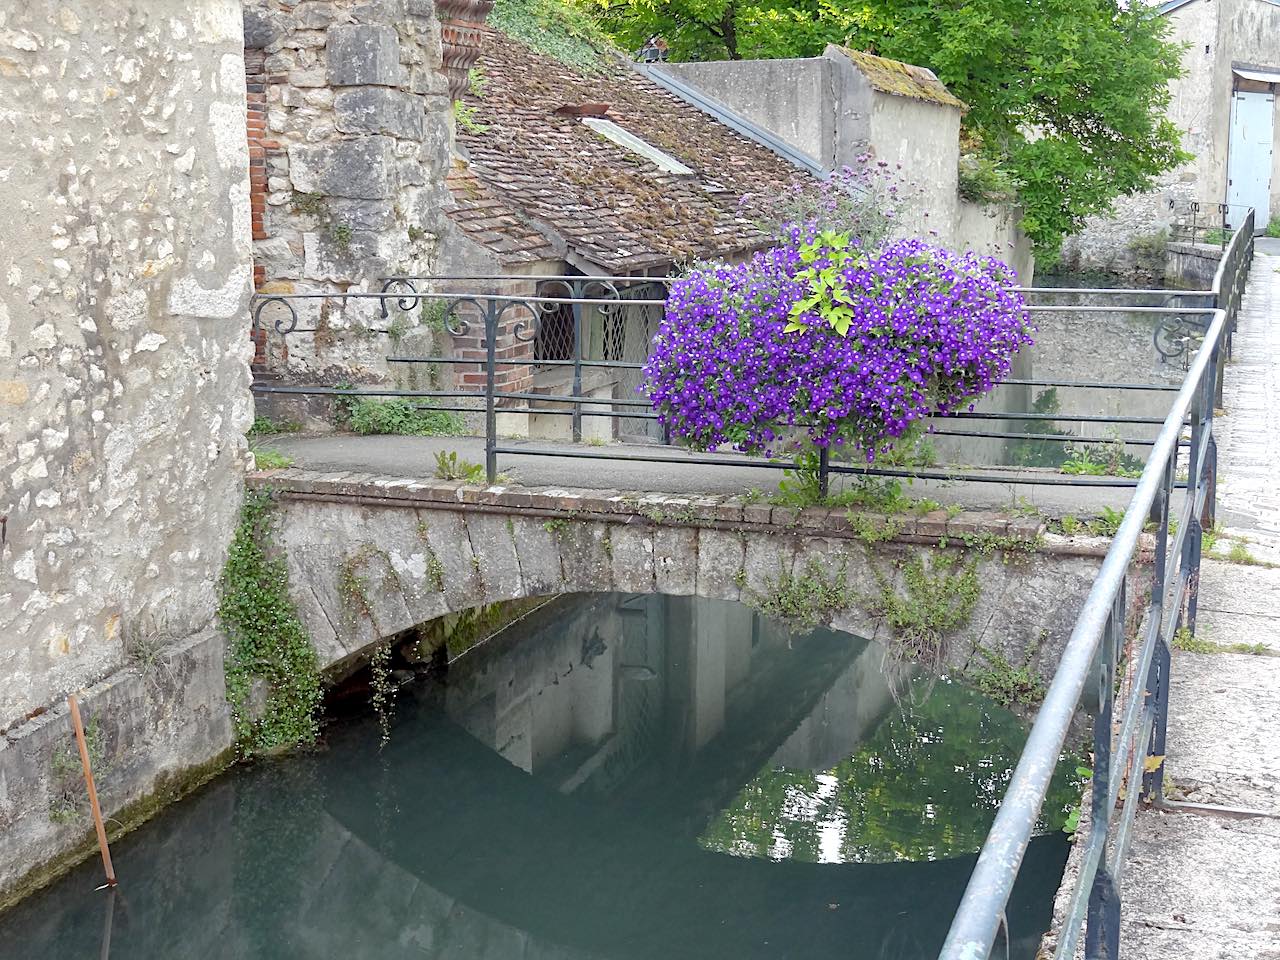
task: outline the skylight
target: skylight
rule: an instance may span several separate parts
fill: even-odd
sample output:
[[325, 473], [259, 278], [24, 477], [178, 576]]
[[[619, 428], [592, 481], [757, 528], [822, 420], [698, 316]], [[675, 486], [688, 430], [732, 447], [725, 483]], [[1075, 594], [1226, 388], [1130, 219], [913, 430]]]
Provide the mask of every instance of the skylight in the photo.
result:
[[582, 118], [582, 122], [594, 131], [612, 142], [653, 163], [663, 171], [681, 176], [695, 176], [694, 171], [671, 156], [631, 133], [609, 120], [603, 118], [587, 116]]

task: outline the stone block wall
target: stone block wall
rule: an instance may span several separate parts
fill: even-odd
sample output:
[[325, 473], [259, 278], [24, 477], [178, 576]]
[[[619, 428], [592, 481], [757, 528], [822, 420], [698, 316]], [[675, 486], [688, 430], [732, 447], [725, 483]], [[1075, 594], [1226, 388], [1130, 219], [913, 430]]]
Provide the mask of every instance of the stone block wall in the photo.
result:
[[237, 0], [136, 0], [128, 5], [34, 0], [0, 12], [0, 331], [0, 605], [0, 731], [125, 665], [130, 641], [178, 639], [207, 628], [216, 608], [216, 583], [236, 521], [250, 418], [247, 303], [251, 284], [250, 212], [244, 127], [245, 89], [240, 12]]
[[247, 306], [251, 288], [251, 235], [242, 26], [239, 0], [132, 0], [128, 5], [82, 0], [29, 0], [0, 7], [0, 340], [0, 904], [42, 864], [53, 868], [93, 846], [86, 810], [57, 806], [76, 779], [64, 772], [73, 741], [64, 697], [80, 689], [82, 710], [101, 732], [100, 788], [106, 815], [124, 820], [161, 786], [217, 764], [232, 741], [222, 673], [223, 640], [216, 623], [217, 583], [239, 514], [251, 410]]
[[[378, 292], [386, 275], [430, 273], [438, 258], [452, 134], [451, 108], [443, 66], [439, 25], [432, 0], [303, 0], [249, 0], [245, 7], [245, 41], [251, 100], [248, 133], [254, 172], [254, 256], [260, 292]], [[378, 302], [317, 299], [297, 303], [298, 327], [283, 350], [279, 336], [269, 335], [272, 364], [303, 380], [328, 372], [334, 379], [368, 380], [385, 378], [389, 320], [381, 317]], [[413, 311], [399, 316], [393, 333], [402, 338], [417, 328], [422, 317]], [[262, 318], [270, 326], [282, 308], [271, 305]]]

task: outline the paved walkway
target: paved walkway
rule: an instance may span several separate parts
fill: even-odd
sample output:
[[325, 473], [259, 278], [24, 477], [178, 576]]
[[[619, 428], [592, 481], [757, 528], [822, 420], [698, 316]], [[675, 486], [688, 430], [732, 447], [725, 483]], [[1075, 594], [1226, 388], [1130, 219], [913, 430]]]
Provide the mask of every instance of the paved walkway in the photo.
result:
[[[536, 487], [556, 486], [600, 490], [636, 490], [677, 494], [738, 495], [754, 488], [769, 494], [777, 490], [782, 473], [743, 460], [744, 466], [707, 466], [690, 457], [688, 463], [651, 463], [633, 458], [647, 455], [682, 456], [679, 450], [616, 443], [596, 448], [579, 446], [582, 452], [598, 455], [603, 459], [572, 459], [560, 457], [502, 455], [498, 469], [520, 485]], [[432, 477], [436, 468], [436, 452], [449, 451], [472, 463], [484, 463], [483, 438], [466, 436], [446, 437], [365, 436], [332, 434], [317, 436], [289, 435], [265, 437], [258, 446], [285, 454], [300, 468], [330, 472], [358, 472], [379, 475]], [[905, 494], [971, 509], [1021, 512], [1030, 507], [1047, 517], [1058, 518], [1069, 514], [1079, 518], [1097, 517], [1104, 508], [1123, 510], [1133, 495], [1132, 487], [1076, 487], [1034, 482], [1028, 483], [917, 480], [903, 483]], [[1019, 469], [973, 468], [984, 475], [1018, 474], [1026, 478], [1059, 477], [1048, 470]], [[526, 446], [542, 449], [567, 446], [550, 441], [534, 441]], [[833, 477], [833, 489], [839, 489], [842, 481]], [[504, 444], [520, 447], [521, 442], [506, 440]]]
[[[1208, 560], [1202, 574], [1199, 638], [1221, 645], [1260, 644], [1277, 655], [1174, 652], [1166, 771], [1170, 796], [1193, 802], [1280, 812], [1280, 569]], [[1126, 960], [1209, 960], [1280, 960], [1280, 818], [1241, 819], [1146, 810], [1139, 812], [1136, 834], [1124, 875], [1122, 957]], [[1221, 417], [1219, 516], [1226, 529], [1214, 552], [1242, 551], [1263, 561], [1280, 562], [1280, 293], [1280, 245], [1258, 245], [1224, 394], [1225, 416]]]

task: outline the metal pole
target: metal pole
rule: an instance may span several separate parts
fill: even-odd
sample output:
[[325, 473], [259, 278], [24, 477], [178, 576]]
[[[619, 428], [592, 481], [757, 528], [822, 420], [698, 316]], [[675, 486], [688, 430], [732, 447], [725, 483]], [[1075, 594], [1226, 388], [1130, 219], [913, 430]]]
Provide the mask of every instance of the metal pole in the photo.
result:
[[823, 501], [825, 502], [829, 494], [829, 448], [821, 447], [819, 453], [819, 493]]
[[496, 403], [495, 399], [496, 345], [499, 309], [497, 299], [490, 297], [485, 314], [486, 375], [485, 389], [486, 409], [485, 462], [487, 483], [491, 485], [496, 483], [497, 467]]
[[82, 766], [88, 797], [108, 887], [114, 887], [117, 882], [110, 855], [104, 823], [92, 774], [86, 739], [76, 696], [73, 694], [68, 696], [69, 709]]
[[[581, 304], [575, 302], [572, 306], [573, 328], [573, 372], [572, 395], [575, 399], [572, 409], [572, 439], [575, 444], [582, 441], [582, 405], [580, 399], [582, 395], [582, 362], [583, 356], [582, 311]], [[575, 299], [582, 299], [582, 287], [580, 283], [575, 283]]]
[[[1098, 675], [1100, 710], [1094, 721], [1094, 754], [1091, 793], [1091, 831], [1109, 831], [1112, 812], [1109, 808], [1112, 776], [1124, 774], [1112, 769], [1113, 710], [1115, 699], [1114, 673], [1119, 645], [1118, 638], [1123, 631], [1124, 613], [1124, 591], [1122, 586], [1116, 596], [1103, 634]], [[1089, 901], [1085, 937], [1085, 957], [1092, 958], [1114, 958], [1118, 956], [1120, 903], [1119, 890], [1109, 870], [1104, 855], [1095, 874]]]

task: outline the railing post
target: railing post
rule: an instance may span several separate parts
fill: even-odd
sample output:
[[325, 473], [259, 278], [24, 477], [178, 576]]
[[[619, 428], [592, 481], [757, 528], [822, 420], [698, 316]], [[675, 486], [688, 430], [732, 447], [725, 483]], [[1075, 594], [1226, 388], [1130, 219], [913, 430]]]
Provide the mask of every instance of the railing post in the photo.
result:
[[[573, 328], [573, 371], [572, 394], [574, 398], [572, 413], [572, 439], [575, 444], [582, 441], [582, 363], [583, 355], [582, 304], [575, 302], [572, 306]], [[581, 281], [576, 281], [571, 288], [575, 300], [583, 298], [585, 286]]]
[[830, 480], [829, 467], [829, 448], [824, 446], [819, 449], [819, 493], [824, 502], [829, 494], [829, 484]]
[[485, 463], [487, 483], [491, 485], [495, 483], [497, 475], [496, 442], [496, 403], [495, 390], [496, 368], [496, 344], [500, 309], [496, 297], [489, 297], [484, 317], [485, 325], [486, 367], [485, 390], [486, 413], [485, 426]]
[[[1212, 421], [1213, 403], [1209, 383], [1202, 382], [1197, 392], [1197, 398], [1192, 420], [1191, 457], [1188, 474], [1187, 495], [1194, 501], [1203, 485], [1207, 483], [1209, 467], [1208, 458], [1209, 447], [1208, 438]], [[1207, 500], [1203, 512], [1192, 511], [1192, 522], [1184, 548], [1184, 569], [1189, 571], [1186, 626], [1189, 631], [1195, 633], [1202, 548], [1202, 536], [1209, 507]], [[1215, 345], [1213, 357], [1218, 358], [1219, 350]]]
[[[1165, 752], [1171, 656], [1165, 624], [1169, 582], [1168, 550], [1169, 544], [1169, 512], [1176, 459], [1176, 447], [1174, 455], [1166, 465], [1160, 497], [1161, 515], [1157, 523], [1157, 545], [1150, 617], [1158, 624], [1153, 658], [1147, 677], [1141, 678], [1153, 709], [1152, 729], [1147, 747], [1147, 756], [1163, 757]], [[1159, 804], [1163, 797], [1163, 781], [1164, 769], [1162, 760], [1156, 768], [1149, 771], [1144, 764], [1142, 795], [1149, 803]], [[1175, 610], [1170, 626], [1176, 627], [1178, 618]]]
[[[1091, 790], [1091, 844], [1093, 831], [1102, 831], [1104, 838], [1109, 830], [1112, 812], [1109, 808], [1112, 777], [1118, 772], [1113, 770], [1112, 758], [1115, 687], [1114, 674], [1120, 637], [1123, 633], [1125, 602], [1122, 588], [1112, 605], [1100, 646], [1099, 693], [1099, 711], [1094, 720], [1093, 739], [1093, 772]], [[1119, 945], [1120, 897], [1118, 887], [1107, 866], [1107, 859], [1104, 855], [1099, 864], [1090, 893], [1085, 934], [1085, 956], [1090, 960], [1113, 960], [1118, 956]]]

